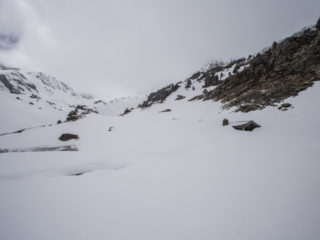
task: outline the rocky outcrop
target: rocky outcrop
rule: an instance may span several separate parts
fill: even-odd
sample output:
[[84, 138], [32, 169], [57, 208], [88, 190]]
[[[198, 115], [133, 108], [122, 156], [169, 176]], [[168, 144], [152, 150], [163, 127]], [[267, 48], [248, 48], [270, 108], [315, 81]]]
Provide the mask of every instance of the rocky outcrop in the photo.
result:
[[[211, 64], [205, 70], [197, 72], [183, 82], [183, 86], [187, 89], [194, 88], [193, 84], [195, 81], [204, 83], [203, 88], [205, 88], [202, 94], [191, 97], [188, 101], [203, 100], [207, 100], [222, 101], [224, 110], [235, 107], [235, 111], [248, 112], [265, 108], [267, 106], [276, 106], [285, 99], [297, 95], [301, 92], [312, 86], [314, 82], [320, 80], [320, 18], [315, 26], [310, 28], [306, 28], [299, 32], [285, 39], [278, 43], [274, 42], [271, 47], [267, 48], [255, 56], [249, 55], [248, 58], [240, 58], [227, 63], [220, 61], [215, 61]], [[175, 85], [172, 84], [149, 95], [147, 100], [138, 106], [141, 108], [149, 107], [155, 103], [162, 103], [171, 94], [180, 87], [179, 83]], [[209, 91], [207, 87], [216, 86], [214, 89]], [[178, 96], [176, 100], [183, 99]]]
[[224, 108], [236, 107], [236, 111], [247, 112], [263, 108], [267, 106], [276, 106], [276, 104], [289, 97], [295, 96], [300, 92], [312, 86], [314, 82], [320, 79], [320, 32], [319, 28], [308, 28], [302, 32], [286, 39], [279, 43], [274, 43], [271, 48], [262, 53], [260, 53], [248, 61], [249, 66], [242, 71], [228, 77], [225, 81], [221, 81], [217, 87], [204, 96], [204, 100], [211, 99], [217, 101], [221, 100], [224, 104]]
[[122, 116], [123, 116], [130, 113], [133, 109], [134, 108], [128, 109], [130, 108], [126, 108], [122, 114], [119, 115]]
[[169, 96], [179, 88], [181, 86], [178, 84], [172, 84], [170, 85], [165, 87], [157, 91], [150, 94], [147, 98], [148, 99], [138, 106], [140, 108], [146, 108], [156, 103], [163, 103], [166, 99]]
[[244, 124], [233, 126], [234, 129], [238, 130], [247, 131], [251, 131], [255, 129], [256, 128], [261, 127], [261, 126], [253, 121], [250, 121]]
[[65, 133], [63, 134], [59, 137], [60, 142], [61, 141], [65, 141], [74, 140], [78, 140], [79, 138], [79, 136], [75, 134]]
[[17, 71], [15, 71], [8, 74], [0, 74], [0, 83], [2, 83], [4, 87], [6, 87], [9, 91], [10, 93], [15, 94], [23, 94], [26, 90], [29, 91], [38, 91], [35, 85], [31, 83], [28, 83], [24, 80], [26, 80], [25, 76]]
[[97, 113], [98, 115], [98, 112], [84, 105], [77, 105], [74, 110], [70, 111], [67, 116], [66, 121], [67, 122], [76, 121], [91, 113]]

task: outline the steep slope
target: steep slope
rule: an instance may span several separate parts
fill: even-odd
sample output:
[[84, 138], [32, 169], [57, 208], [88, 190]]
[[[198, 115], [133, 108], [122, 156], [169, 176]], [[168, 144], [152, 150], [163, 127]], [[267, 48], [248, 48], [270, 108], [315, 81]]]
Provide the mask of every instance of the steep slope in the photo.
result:
[[57, 80], [53, 77], [40, 72], [31, 72], [5, 66], [1, 64], [0, 77], [0, 97], [1, 103], [0, 107], [1, 117], [0, 133], [8, 132], [24, 128], [37, 126], [45, 124], [55, 123], [58, 119], [65, 118], [66, 113], [72, 109], [72, 105], [88, 102], [66, 84]]
[[138, 106], [142, 108], [150, 107], [153, 103], [162, 103], [166, 98], [180, 87], [188, 89], [193, 89], [194, 84], [198, 82], [202, 84], [203, 91], [194, 95], [187, 100], [209, 100], [220, 101], [224, 103], [223, 108], [228, 108], [235, 107], [235, 111], [247, 112], [262, 109], [267, 106], [277, 106], [282, 101], [290, 97], [298, 95], [298, 93], [312, 86], [314, 82], [320, 80], [320, 20], [316, 25], [312, 27], [304, 29], [285, 39], [278, 43], [274, 42], [272, 46], [259, 53], [254, 56], [234, 60], [227, 64], [217, 62], [204, 71], [197, 72], [183, 82], [168, 86], [149, 95], [146, 101]]

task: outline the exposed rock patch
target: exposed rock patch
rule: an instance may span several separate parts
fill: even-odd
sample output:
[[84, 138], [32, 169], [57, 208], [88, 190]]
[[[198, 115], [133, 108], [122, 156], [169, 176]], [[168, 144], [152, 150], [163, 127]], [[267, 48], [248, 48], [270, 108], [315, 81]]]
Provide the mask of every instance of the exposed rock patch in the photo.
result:
[[170, 85], [165, 87], [157, 91], [150, 94], [147, 98], [148, 99], [138, 106], [140, 108], [146, 108], [156, 103], [163, 103], [166, 99], [169, 96], [174, 92], [180, 87], [179, 84], [172, 84]]
[[108, 104], [104, 101], [102, 100], [98, 100], [93, 102], [95, 103], [93, 104], [100, 104], [100, 103], [104, 105]]
[[74, 110], [70, 111], [68, 114], [67, 119], [66, 117], [66, 122], [75, 121], [76, 121], [91, 113], [98, 113], [98, 112], [84, 105], [77, 105]]
[[175, 99], [176, 100], [181, 100], [187, 98], [185, 96], [181, 95], [177, 95]]
[[122, 116], [123, 116], [130, 113], [133, 109], [134, 108], [128, 109], [130, 108], [126, 108], [122, 114], [119, 115]]
[[247, 131], [251, 131], [255, 129], [256, 128], [261, 127], [261, 126], [253, 121], [250, 121], [244, 124], [233, 126], [234, 129], [238, 130]]
[[282, 104], [277, 108], [282, 111], [287, 111], [289, 107], [290, 109], [292, 106], [292, 104], [288, 103], [284, 103]]
[[75, 134], [65, 133], [63, 134], [59, 137], [60, 142], [61, 141], [65, 141], [74, 140], [78, 140], [79, 138], [79, 136]]
[[160, 113], [171, 112], [173, 110], [169, 109], [166, 109], [159, 112]]

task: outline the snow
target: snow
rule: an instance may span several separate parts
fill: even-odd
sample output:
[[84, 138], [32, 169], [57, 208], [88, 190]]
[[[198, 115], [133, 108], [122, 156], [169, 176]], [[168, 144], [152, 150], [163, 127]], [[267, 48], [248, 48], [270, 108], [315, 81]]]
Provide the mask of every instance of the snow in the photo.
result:
[[[103, 114], [91, 114], [79, 121], [28, 130], [24, 132], [0, 137], [0, 148], [12, 149], [45, 146], [58, 146], [74, 144], [79, 148], [79, 152], [36, 152], [0, 154], [0, 239], [48, 240], [63, 239], [101, 239], [124, 240], [129, 239], [180, 240], [207, 239], [264, 240], [302, 239], [315, 240], [319, 238], [320, 213], [319, 202], [320, 198], [319, 159], [320, 153], [319, 98], [320, 86], [318, 82], [313, 87], [286, 101], [295, 107], [283, 113], [274, 107], [248, 113], [236, 113], [231, 110], [222, 112], [220, 103], [209, 101], [187, 101], [192, 97], [201, 94], [203, 82], [191, 81], [196, 90], [181, 87], [162, 104], [156, 104], [145, 110], [136, 109], [123, 117], [117, 115], [125, 109], [123, 104], [115, 105], [107, 104]], [[263, 127], [250, 132], [235, 131], [231, 126], [221, 127], [224, 117], [231, 121], [254, 120]], [[58, 140], [59, 135], [66, 132], [78, 134], [80, 139], [65, 143]], [[177, 95], [185, 95], [185, 99], [178, 101], [174, 100]], [[158, 113], [168, 108], [173, 111], [164, 113]], [[113, 131], [107, 131], [112, 125]]]

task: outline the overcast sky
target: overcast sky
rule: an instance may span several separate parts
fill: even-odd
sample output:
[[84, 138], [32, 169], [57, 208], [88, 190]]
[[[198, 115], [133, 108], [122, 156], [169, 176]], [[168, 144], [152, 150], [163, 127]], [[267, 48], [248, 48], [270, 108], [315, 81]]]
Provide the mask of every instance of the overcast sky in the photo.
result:
[[154, 90], [167, 84], [183, 80], [212, 59], [228, 60], [231, 58], [244, 57], [257, 52], [270, 45], [275, 40], [280, 40], [304, 27], [315, 23], [320, 15], [320, 0], [223, 0], [219, 1], [213, 0], [91, 0], [0, 0], [0, 62], [5, 64], [30, 70], [42, 71], [52, 75], [79, 91], [92, 93], [107, 98], [134, 94], [140, 90], [145, 91]]

